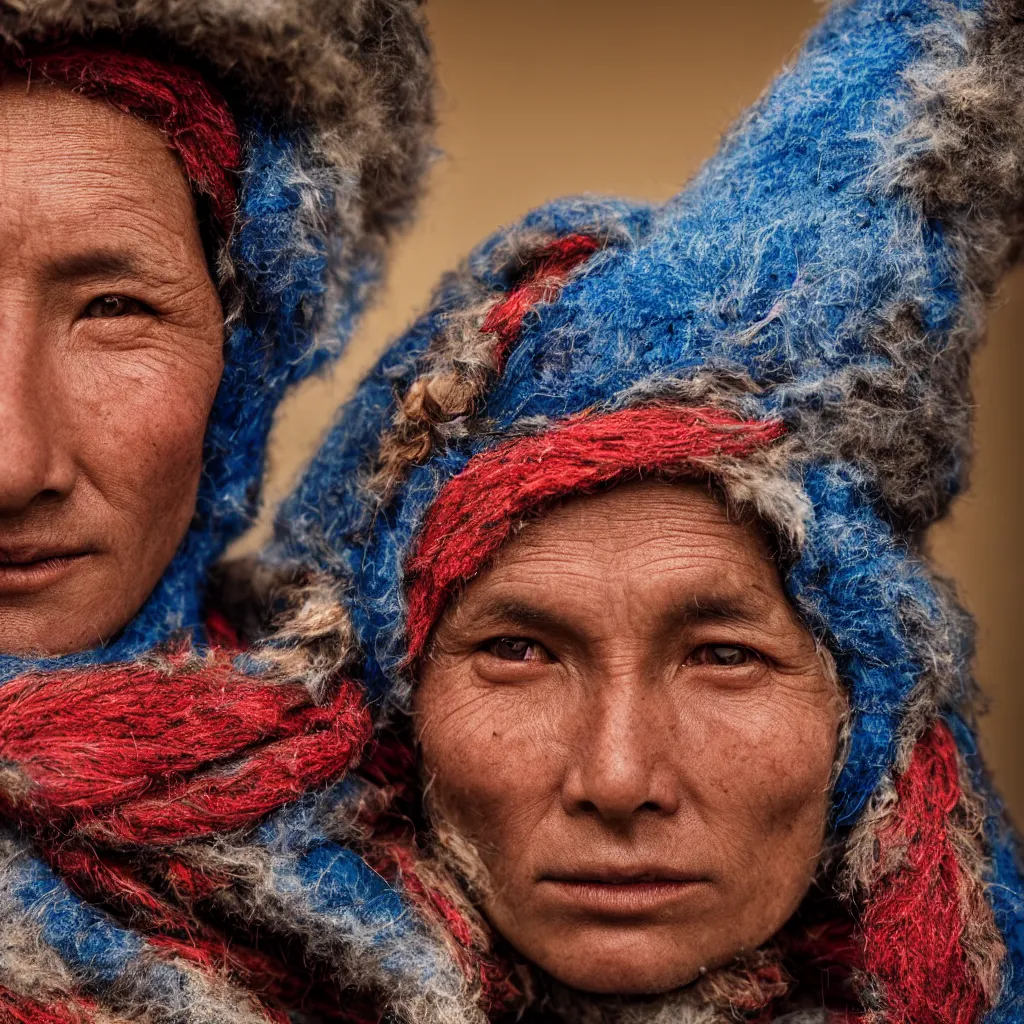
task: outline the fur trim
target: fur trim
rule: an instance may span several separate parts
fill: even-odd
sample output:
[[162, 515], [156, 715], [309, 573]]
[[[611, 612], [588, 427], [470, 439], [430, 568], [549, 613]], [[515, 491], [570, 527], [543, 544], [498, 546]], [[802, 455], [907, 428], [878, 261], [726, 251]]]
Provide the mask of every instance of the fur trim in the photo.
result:
[[410, 466], [427, 460], [435, 446], [472, 432], [474, 419], [489, 388], [501, 370], [518, 337], [526, 314], [540, 303], [553, 300], [570, 275], [601, 247], [591, 235], [577, 233], [563, 239], [531, 235], [526, 238], [518, 236], [491, 255], [503, 259], [492, 271], [502, 277], [513, 276], [514, 283], [508, 292], [494, 292], [465, 269], [449, 281], [462, 293], [460, 307], [447, 315], [445, 324], [423, 357], [423, 371], [398, 399], [390, 430], [382, 437], [376, 466], [365, 487], [386, 504], [402, 483]]
[[254, 924], [299, 943], [306, 958], [327, 970], [341, 990], [373, 991], [382, 1004], [407, 1024], [483, 1024], [485, 1018], [469, 998], [461, 976], [442, 943], [438, 943], [409, 912], [395, 912], [400, 897], [350, 851], [331, 843], [315, 826], [308, 806], [301, 806], [269, 822], [259, 833], [263, 842], [191, 847], [182, 853], [196, 869], [233, 880], [230, 886], [219, 889], [213, 897], [219, 909], [250, 929]]
[[304, 170], [334, 191], [334, 225], [322, 225], [323, 233], [344, 236], [337, 262], [353, 263], [353, 251], [380, 255], [394, 228], [410, 215], [431, 150], [433, 71], [419, 0], [277, 0], [257, 3], [238, 0], [5, 0], [0, 5], [0, 36], [9, 46], [72, 37], [139, 46], [197, 66], [213, 78], [237, 113], [255, 114], [263, 124], [305, 125], [311, 130], [314, 165]]
[[[896, 1017], [905, 1017], [916, 996], [903, 992], [933, 970], [945, 972], [943, 985], [952, 987], [957, 966], [952, 958], [959, 957], [964, 1000], [973, 987], [976, 998], [989, 1008], [998, 1003], [1007, 949], [986, 896], [988, 865], [985, 847], [986, 809], [945, 726], [937, 725], [919, 740], [911, 761], [894, 782], [885, 781], [849, 836], [839, 881], [840, 891], [864, 907], [869, 967], [878, 968], [888, 955], [878, 947], [882, 935], [870, 931], [873, 923], [871, 903], [880, 897], [895, 901], [901, 913], [913, 921], [918, 934], [927, 941], [932, 923], [927, 920], [929, 912], [938, 912], [943, 902], [952, 899], [956, 904], [958, 923], [951, 949], [940, 950], [948, 963], [919, 962], [925, 951], [908, 947], [895, 953], [910, 968], [897, 973], [897, 992], [887, 992], [876, 972], [862, 977], [869, 1014], [865, 1020], [883, 1022], [891, 1019], [884, 1009], [891, 1004]], [[917, 798], [935, 802], [933, 820], [908, 817]], [[941, 991], [934, 998], [948, 1010], [951, 996]], [[926, 897], [911, 895], [916, 875], [918, 891], [928, 889]], [[939, 802], [944, 791], [952, 794], [950, 804], [944, 807]], [[911, 778], [916, 770], [920, 789], [915, 795]], [[931, 762], [922, 780], [922, 756]], [[952, 759], [944, 764], [942, 749]]]
[[269, 566], [250, 556], [225, 562], [216, 568], [211, 589], [211, 601], [226, 617], [244, 642], [250, 645], [247, 656], [262, 674], [268, 672], [279, 682], [300, 682], [307, 687], [315, 701], [321, 702], [332, 683], [357, 665], [360, 657], [350, 618], [345, 606], [343, 584], [325, 573], [310, 573], [284, 566]]
[[[813, 900], [764, 948], [660, 1002], [569, 1000], [580, 1020], [671, 1019], [703, 1024], [815, 1005], [818, 977], [791, 997], [783, 967], [824, 950], [846, 973], [863, 965], [863, 1011], [973, 1023], [991, 1005], [991, 1024], [1020, 1020], [1024, 971], [1021, 881], [1013, 847], [985, 793], [970, 730], [969, 628], [920, 555], [920, 529], [943, 511], [962, 481], [969, 407], [966, 375], [984, 298], [1020, 239], [1023, 51], [1019, 0], [900, 0], [858, 0], [834, 5], [823, 26], [685, 193], [657, 211], [586, 199], [552, 204], [480, 246], [461, 275], [444, 283], [431, 312], [391, 349], [360, 390], [281, 516], [269, 563], [282, 567], [240, 602], [259, 607], [251, 662], [275, 678], [302, 679], [317, 693], [331, 674], [359, 675], [372, 699], [402, 698], [406, 636], [426, 639], [438, 592], [473, 570], [501, 540], [488, 518], [504, 500], [512, 529], [527, 511], [522, 466], [505, 458], [512, 438], [547, 471], [557, 461], [539, 440], [567, 424], [622, 417], [641, 407], [712, 406], [709, 414], [766, 426], [778, 446], [709, 450], [698, 468], [717, 476], [726, 499], [763, 518], [778, 535], [788, 591], [844, 685], [850, 712], [841, 729], [822, 902], [846, 894], [852, 916], [803, 931]], [[417, 838], [422, 808], [388, 806], [384, 765], [391, 757], [406, 780], [416, 777], [415, 756], [390, 750], [383, 733], [361, 776], [309, 795], [242, 833], [180, 844], [185, 881], [220, 882], [180, 901], [236, 928], [273, 931], [343, 982], [386, 990], [400, 1015], [445, 1024], [507, 1009], [519, 992], [508, 973], [490, 972], [490, 936], [472, 902], [488, 883], [471, 851], [444, 830]], [[250, 210], [292, 188], [300, 220], [238, 235], [250, 284], [265, 279], [295, 332], [283, 375], [304, 358], [321, 282], [316, 211], [335, 186], [322, 146], [299, 131], [284, 146], [271, 134], [250, 149]], [[604, 440], [639, 468], [676, 435], [664, 416], [643, 436], [622, 431]], [[113, 976], [144, 954], [114, 933], [105, 947]], [[223, 432], [225, 451], [252, 416], [241, 386]], [[572, 473], [594, 470], [584, 431], [560, 454]], [[256, 317], [244, 353], [253, 353], [278, 325]], [[580, 261], [545, 262], [582, 238], [591, 248]], [[477, 561], [432, 556], [480, 541]], [[667, 473], [690, 462], [677, 450], [653, 468]], [[467, 466], [493, 468], [465, 492]], [[566, 470], [569, 491], [587, 486]], [[875, 940], [858, 947], [857, 927]], [[353, 275], [351, 300], [366, 284]], [[244, 487], [228, 493], [242, 508]]]

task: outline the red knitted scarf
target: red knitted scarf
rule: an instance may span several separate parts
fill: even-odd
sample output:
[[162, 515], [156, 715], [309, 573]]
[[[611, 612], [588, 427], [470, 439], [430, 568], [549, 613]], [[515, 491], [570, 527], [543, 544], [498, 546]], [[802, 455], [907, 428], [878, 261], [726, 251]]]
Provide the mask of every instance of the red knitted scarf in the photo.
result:
[[[325, 1021], [352, 1019], [337, 1007], [337, 997], [301, 963], [263, 952], [248, 935], [228, 935], [197, 910], [216, 892], [230, 888], [232, 880], [181, 859], [177, 844], [254, 825], [274, 810], [343, 775], [359, 757], [370, 738], [371, 722], [358, 685], [340, 679], [326, 703], [317, 704], [303, 686], [248, 677], [234, 666], [237, 650], [216, 647], [203, 657], [183, 650], [144, 662], [27, 675], [0, 686], [0, 817], [18, 824], [58, 874], [82, 896], [125, 917], [155, 945], [208, 970], [227, 973], [263, 1003], [269, 1019], [286, 1023], [283, 1006], [316, 1010]], [[0, 1021], [19, 1018], [0, 990]], [[24, 1020], [48, 1019], [32, 1011]]]

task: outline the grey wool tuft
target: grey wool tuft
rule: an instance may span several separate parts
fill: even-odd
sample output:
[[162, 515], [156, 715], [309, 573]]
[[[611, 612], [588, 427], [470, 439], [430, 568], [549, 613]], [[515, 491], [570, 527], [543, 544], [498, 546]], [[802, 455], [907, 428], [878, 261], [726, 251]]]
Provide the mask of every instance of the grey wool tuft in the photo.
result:
[[431, 156], [433, 71], [420, 0], [196, 0], [0, 0], [0, 39], [10, 46], [77, 38], [152, 49], [154, 57], [196, 65], [211, 76], [234, 108], [256, 108], [286, 124], [307, 123], [325, 166], [339, 171], [339, 213], [344, 232], [359, 250], [380, 253], [394, 227], [406, 221], [419, 194], [423, 172]]

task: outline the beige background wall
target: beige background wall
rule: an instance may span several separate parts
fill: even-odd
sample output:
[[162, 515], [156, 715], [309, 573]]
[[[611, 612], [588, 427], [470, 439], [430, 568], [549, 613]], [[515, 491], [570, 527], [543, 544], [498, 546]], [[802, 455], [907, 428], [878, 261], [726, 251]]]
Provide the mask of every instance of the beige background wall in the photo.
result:
[[[671, 195], [714, 150], [717, 137], [739, 111], [756, 97], [821, 12], [812, 0], [470, 0], [428, 0], [443, 89], [440, 142], [445, 154], [435, 169], [421, 218], [396, 251], [388, 288], [332, 377], [306, 386], [282, 411], [273, 450], [269, 497], [279, 498], [316, 444], [333, 411], [381, 349], [426, 302], [435, 279], [487, 233], [544, 200], [566, 192], [597, 191], [660, 199]], [[957, 578], [980, 626], [979, 676], [993, 703], [983, 736], [991, 763], [1018, 819], [1024, 823], [1024, 696], [1021, 692], [1018, 611], [1022, 603], [1021, 450], [1024, 445], [1024, 272], [1009, 280], [994, 315], [989, 343], [976, 365], [977, 461], [971, 490], [933, 536], [937, 561]]]

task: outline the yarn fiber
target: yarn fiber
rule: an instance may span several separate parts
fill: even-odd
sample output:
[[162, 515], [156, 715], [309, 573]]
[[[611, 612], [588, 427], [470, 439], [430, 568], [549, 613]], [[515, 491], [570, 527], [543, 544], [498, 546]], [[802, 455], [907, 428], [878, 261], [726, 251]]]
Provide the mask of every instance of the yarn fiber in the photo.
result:
[[[274, 541], [257, 561], [226, 571], [216, 601], [238, 627], [158, 651], [143, 632], [95, 665], [19, 666], [7, 684], [33, 701], [70, 700], [88, 721], [116, 723], [122, 737], [178, 720], [166, 692], [192, 705], [164, 767], [142, 744], [84, 805], [13, 704], [0, 708], [5, 817], [0, 919], [9, 923], [0, 952], [0, 1006], [24, 1014], [188, 1021], [396, 1019], [423, 1024], [509, 1020], [913, 1024], [1008, 1024], [1024, 1017], [1024, 897], [1017, 843], [976, 749], [971, 623], [923, 551], [922, 534], [963, 486], [969, 448], [969, 359], [983, 331], [984, 300], [1015, 256], [1024, 228], [1024, 22], [1018, 0], [841, 0], [687, 188], [663, 206], [589, 197], [552, 202], [486, 240], [439, 287], [428, 311], [392, 345], [344, 409], [277, 521]], [[642, 475], [711, 480], [729, 506], [759, 518], [773, 538], [788, 595], [834, 667], [849, 703], [819, 888], [771, 941], [658, 1001], [598, 1000], [559, 991], [506, 949], [478, 910], [485, 877], [429, 806], [404, 718], [431, 627], [447, 603], [519, 526], [557, 500]], [[305, 371], [320, 358], [298, 312], [320, 301], [324, 249], [289, 245], [290, 234], [249, 230], [288, 192], [273, 170], [289, 160], [283, 138], [268, 132], [248, 152], [235, 252], [251, 283], [277, 296], [235, 333], [242, 347], [273, 336]], [[212, 433], [211, 476], [232, 481], [233, 454], [254, 440], [244, 391], [226, 383], [239, 434]], [[247, 501], [231, 484], [207, 508], [224, 531]], [[211, 751], [188, 761], [190, 727]], [[296, 93], [316, 88], [297, 70]], [[81, 757], [84, 729], [67, 756]]]
[[[1005, 0], [849, 0], [833, 5], [800, 54], [726, 136], [719, 151], [680, 194], [660, 207], [586, 196], [549, 203], [483, 242], [439, 287], [429, 312], [391, 347], [340, 416], [298, 488], [280, 512], [267, 566], [314, 566], [337, 585], [355, 636], [339, 668], [363, 679], [369, 695], [385, 707], [407, 708], [417, 660], [444, 605], [520, 524], [558, 498], [641, 474], [712, 478], [730, 504], [756, 515], [776, 538], [787, 591], [806, 624], [833, 659], [851, 709], [831, 801], [829, 892], [850, 921], [796, 922], [759, 961], [718, 974], [672, 1005], [682, 1020], [771, 1019], [788, 1011], [778, 992], [780, 948], [812, 950], [850, 983], [860, 1020], [876, 1022], [1014, 1021], [1024, 1015], [1024, 906], [1016, 840], [977, 755], [971, 622], [928, 560], [921, 538], [964, 485], [970, 444], [969, 360], [983, 332], [984, 301], [1015, 256], [1024, 224], [1024, 20], [1019, 4]], [[701, 424], [733, 423], [733, 444], [688, 449]], [[470, 895], [474, 885], [464, 866], [453, 869]], [[612, 469], [603, 460], [618, 443], [622, 460]]]

